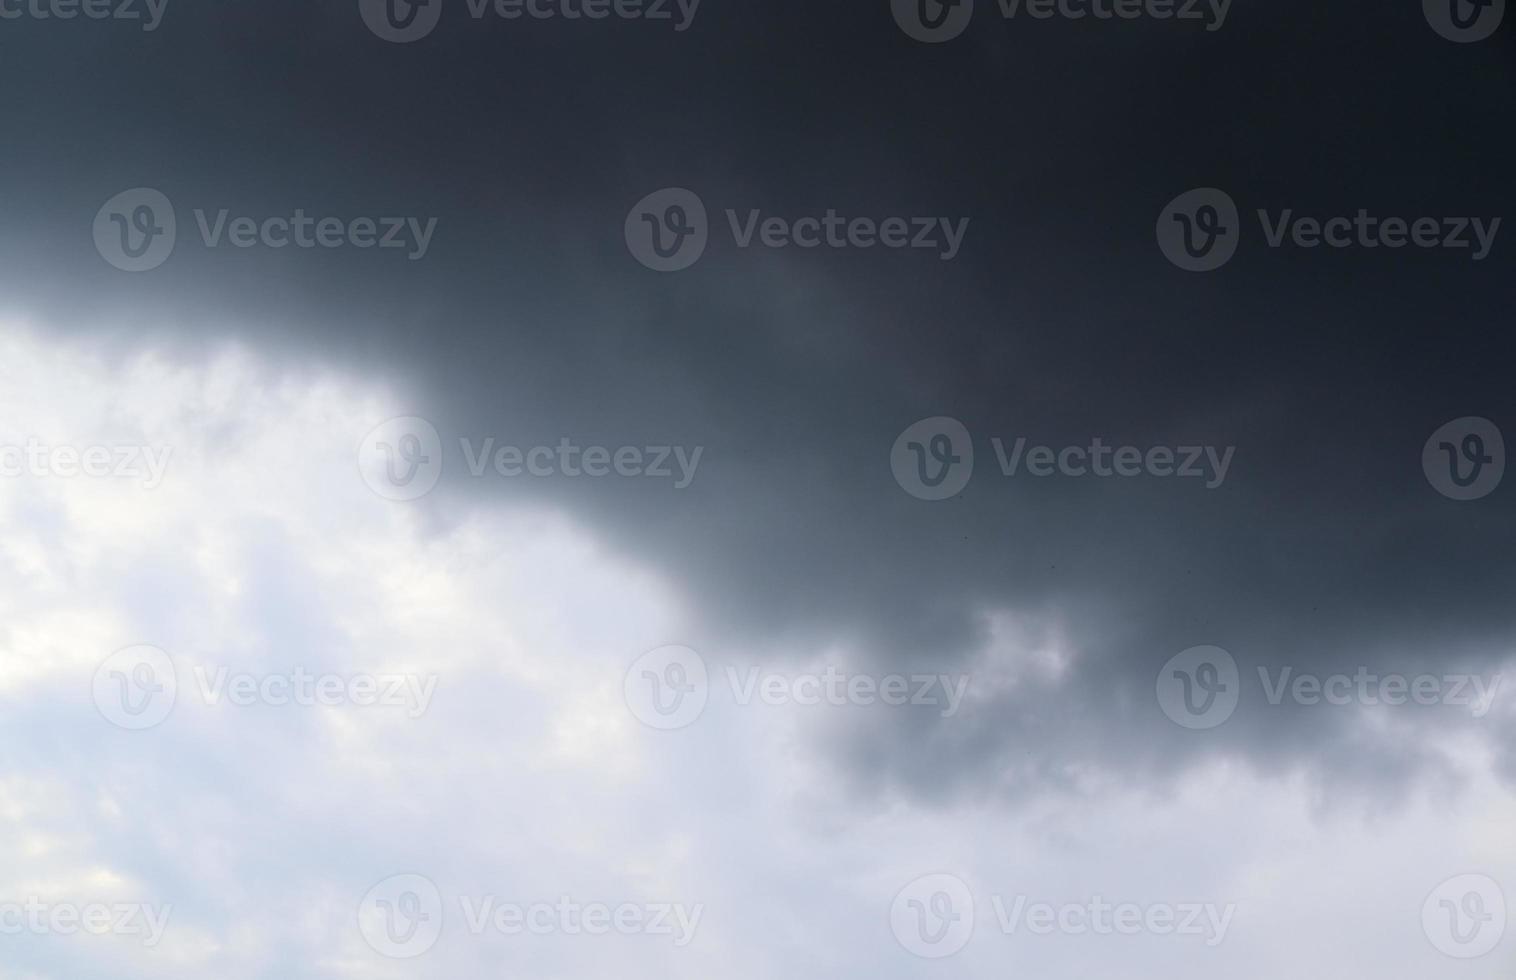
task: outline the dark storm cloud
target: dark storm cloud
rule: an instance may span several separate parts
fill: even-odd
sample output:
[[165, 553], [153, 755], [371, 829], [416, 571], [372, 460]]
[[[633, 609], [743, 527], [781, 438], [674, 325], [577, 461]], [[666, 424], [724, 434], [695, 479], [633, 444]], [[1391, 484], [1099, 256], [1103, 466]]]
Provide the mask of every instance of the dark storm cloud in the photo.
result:
[[[558, 503], [686, 588], [703, 614], [704, 635], [671, 639], [710, 649], [842, 642], [893, 668], [987, 671], [985, 614], [1002, 610], [1060, 638], [1073, 660], [1063, 681], [1028, 680], [954, 717], [881, 717], [822, 741], [862, 787], [924, 794], [1021, 793], [1071, 782], [1086, 765], [1150, 775], [1212, 751], [1242, 751], [1270, 770], [1319, 764], [1366, 786], [1396, 785], [1428, 760], [1365, 741], [1348, 712], [1246, 706], [1209, 734], [1180, 730], [1156, 709], [1153, 681], [1167, 658], [1197, 643], [1227, 647], [1256, 693], [1256, 668], [1496, 671], [1512, 644], [1511, 489], [1469, 504], [1439, 497], [1419, 471], [1422, 441], [1448, 419], [1479, 414], [1516, 433], [1508, 318], [1514, 287], [1506, 241], [1481, 263], [1454, 252], [1266, 249], [1253, 213], [1512, 216], [1509, 32], [1479, 46], [1452, 45], [1433, 34], [1414, 3], [1370, 13], [1299, 3], [1235, 4], [1221, 31], [1167, 23], [1005, 22], [982, 9], [963, 38], [933, 47], [909, 41], [882, 4], [704, 3], [688, 31], [641, 22], [473, 22], [456, 3], [431, 38], [393, 46], [367, 32], [353, 3], [174, 5], [152, 34], [102, 24], [8, 23], [3, 33], [9, 220], [0, 236], [13, 304], [64, 330], [114, 323], [179, 343], [230, 334], [404, 379], [448, 446], [448, 483], [421, 505], [448, 521], [468, 497]], [[192, 236], [160, 270], [129, 276], [101, 262], [88, 233], [97, 208], [115, 193], [144, 185], [173, 198], [184, 234], [196, 207], [248, 215], [402, 215], [439, 222], [424, 260], [371, 251], [205, 249]], [[515, 442], [705, 446], [699, 477], [686, 491], [634, 481], [462, 479], [461, 437]], [[1223, 486], [1185, 480], [998, 477], [989, 438], [1051, 444], [1236, 446]], [[777, 215], [968, 217], [962, 253], [735, 248], [725, 209]], [[1184, 273], [1154, 244], [1154, 219], [1176, 194], [1205, 185], [1227, 189], [1252, 227], [1235, 260], [1212, 274]], [[671, 185], [696, 190], [718, 228], [708, 253], [690, 270], [659, 276], [632, 260], [621, 233], [629, 206]], [[890, 477], [889, 448], [906, 425], [936, 414], [960, 419], [974, 435], [979, 468], [964, 494], [935, 504], [910, 498]]]

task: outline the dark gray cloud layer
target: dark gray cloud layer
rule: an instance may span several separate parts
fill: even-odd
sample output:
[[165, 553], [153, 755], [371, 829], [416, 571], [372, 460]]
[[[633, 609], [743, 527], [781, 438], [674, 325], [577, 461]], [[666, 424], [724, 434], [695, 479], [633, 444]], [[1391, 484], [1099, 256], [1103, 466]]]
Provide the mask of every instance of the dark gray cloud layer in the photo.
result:
[[[1473, 263], [1467, 251], [1265, 248], [1253, 212], [1513, 217], [1510, 30], [1481, 45], [1452, 45], [1431, 32], [1415, 3], [1367, 10], [1237, 2], [1222, 31], [1166, 23], [1004, 22], [983, 9], [964, 38], [937, 47], [913, 43], [893, 25], [887, 4], [703, 3], [691, 30], [626, 21], [477, 23], [456, 12], [425, 42], [391, 46], [366, 32], [353, 5], [276, 2], [175, 6], [151, 35], [110, 24], [10, 22], [2, 34], [8, 218], [0, 234], [9, 303], [60, 330], [102, 329], [194, 345], [226, 338], [296, 350], [402, 380], [450, 446], [450, 474], [463, 472], [456, 437], [705, 446], [700, 478], [686, 491], [622, 481], [449, 481], [422, 505], [445, 523], [474, 495], [558, 503], [692, 592], [707, 631], [681, 640], [711, 651], [844, 642], [891, 666], [987, 671], [985, 613], [1003, 609], [1062, 639], [1075, 666], [1061, 683], [1028, 682], [947, 722], [926, 714], [850, 728], [824, 743], [869, 792], [1017, 794], [1067, 783], [1086, 765], [1148, 775], [1216, 749], [1244, 750], [1270, 770], [1319, 765], [1366, 785], [1392, 785], [1426, 760], [1364, 739], [1339, 713], [1247, 710], [1206, 740], [1171, 725], [1152, 704], [1156, 670], [1182, 648], [1215, 642], [1252, 667], [1495, 671], [1512, 646], [1511, 489], [1465, 504], [1435, 494], [1419, 471], [1422, 441], [1448, 419], [1484, 415], [1516, 435], [1510, 244]], [[131, 277], [101, 262], [88, 233], [95, 211], [115, 192], [152, 185], [188, 209], [438, 217], [429, 255], [182, 248], [164, 268]], [[632, 202], [664, 186], [689, 186], [719, 213], [967, 216], [970, 230], [954, 262], [917, 252], [737, 249], [722, 235], [692, 270], [654, 275], [627, 254], [621, 224]], [[1236, 446], [1230, 477], [1214, 491], [1197, 481], [997, 478], [989, 437], [1042, 443]], [[1210, 275], [1179, 271], [1155, 247], [1153, 222], [1168, 200], [1198, 185], [1226, 188], [1252, 227], [1235, 260]], [[958, 417], [975, 434], [980, 470], [964, 494], [940, 504], [911, 499], [890, 478], [888, 449], [905, 426], [934, 414]]]

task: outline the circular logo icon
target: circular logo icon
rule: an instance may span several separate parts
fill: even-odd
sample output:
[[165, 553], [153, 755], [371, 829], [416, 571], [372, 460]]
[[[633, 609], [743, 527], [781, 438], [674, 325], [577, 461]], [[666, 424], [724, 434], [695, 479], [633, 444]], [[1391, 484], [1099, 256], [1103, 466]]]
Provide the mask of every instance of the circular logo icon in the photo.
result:
[[124, 271], [136, 273], [152, 270], [163, 264], [173, 252], [177, 235], [176, 215], [172, 204], [164, 194], [151, 188], [136, 188], [118, 194], [103, 205], [94, 219], [93, 230], [94, 241], [99, 254], [113, 266]]
[[971, 939], [974, 928], [974, 899], [967, 885], [955, 875], [941, 873], [922, 876], [909, 883], [895, 897], [890, 914], [891, 929], [898, 942], [909, 952], [919, 957], [933, 959], [951, 956], [963, 949]]
[[380, 496], [393, 501], [410, 501], [424, 496], [434, 488], [442, 473], [443, 459], [441, 440], [436, 428], [427, 420], [417, 417], [401, 417], [385, 422], [368, 433], [358, 448], [357, 457], [360, 474], [369, 487]]
[[633, 715], [648, 726], [662, 730], [672, 730], [685, 727], [695, 722], [703, 712], [708, 698], [709, 689], [706, 665], [697, 652], [685, 646], [671, 645], [651, 650], [636, 659], [626, 673], [623, 684], [625, 700]]
[[106, 659], [95, 672], [93, 683], [93, 698], [98, 710], [105, 719], [121, 728], [131, 730], [145, 730], [161, 724], [173, 710], [177, 697], [177, 675], [171, 659], [162, 649], [148, 645], [138, 645], [119, 650]]
[[912, 39], [925, 43], [939, 43], [951, 40], [962, 34], [972, 20], [974, 0], [891, 0], [893, 15], [899, 27]]
[[705, 206], [694, 192], [681, 188], [667, 188], [648, 195], [638, 202], [627, 215], [624, 227], [626, 243], [632, 255], [647, 268], [662, 272], [673, 272], [688, 268], [701, 258], [708, 244], [709, 228]]
[[1499, 883], [1484, 875], [1468, 874], [1454, 877], [1438, 886], [1426, 899], [1422, 912], [1422, 922], [1425, 934], [1434, 947], [1447, 956], [1460, 959], [1471, 959], [1483, 956], [1492, 951], [1502, 939], [1507, 926], [1507, 913], [1504, 895]]
[[428, 952], [440, 938], [443, 922], [443, 902], [437, 886], [427, 877], [417, 874], [400, 874], [384, 879], [366, 893], [359, 905], [358, 918], [360, 930], [371, 948], [385, 957], [400, 959], [414, 958]]
[[1479, 417], [1464, 417], [1445, 424], [1433, 433], [1424, 446], [1422, 456], [1423, 471], [1427, 479], [1438, 492], [1454, 500], [1465, 501], [1482, 498], [1494, 491], [1502, 481], [1505, 465], [1503, 436], [1493, 422]]
[[1157, 700], [1164, 713], [1177, 724], [1189, 729], [1200, 730], [1215, 728], [1228, 720], [1236, 709], [1240, 696], [1240, 673], [1234, 658], [1225, 650], [1216, 646], [1196, 646], [1182, 652], [1169, 660], [1160, 671], [1156, 683]]
[[968, 483], [973, 471], [973, 444], [968, 431], [962, 423], [950, 417], [934, 417], [921, 420], [906, 429], [896, 440], [891, 452], [891, 467], [896, 481], [905, 491], [918, 499], [936, 501], [950, 498], [960, 493]]
[[1444, 38], [1459, 43], [1470, 43], [1487, 39], [1499, 28], [1504, 16], [1505, 0], [1423, 0], [1424, 13], [1429, 23], [1436, 32]]
[[1174, 265], [1191, 272], [1208, 272], [1221, 267], [1231, 260], [1239, 244], [1241, 228], [1237, 207], [1229, 194], [1214, 188], [1199, 188], [1182, 194], [1169, 203], [1160, 214], [1156, 228], [1158, 244], [1163, 253]]
[[429, 35], [439, 23], [443, 0], [359, 0], [360, 15], [370, 30], [381, 39], [394, 43], [407, 43], [419, 40]]

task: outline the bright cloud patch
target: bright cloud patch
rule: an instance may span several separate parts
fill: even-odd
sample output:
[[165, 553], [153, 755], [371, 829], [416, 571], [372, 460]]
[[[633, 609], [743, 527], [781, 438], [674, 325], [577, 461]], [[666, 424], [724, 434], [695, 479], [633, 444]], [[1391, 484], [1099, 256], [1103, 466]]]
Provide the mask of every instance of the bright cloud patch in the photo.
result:
[[[886, 703], [835, 711], [827, 700], [828, 650], [788, 651], [763, 659], [707, 648], [713, 678], [728, 678], [693, 725], [669, 732], [643, 725], [624, 703], [623, 675], [638, 654], [669, 643], [699, 644], [677, 588], [603, 546], [566, 514], [453, 499], [444, 490], [412, 504], [382, 500], [359, 479], [354, 451], [365, 432], [418, 407], [352, 378], [232, 350], [201, 361], [146, 351], [116, 359], [11, 326], [0, 337], [0, 444], [18, 469], [0, 483], [0, 978], [609, 977], [933, 976], [941, 965], [916, 956], [892, 927], [891, 904], [921, 875], [951, 874], [970, 890], [973, 932], [950, 965], [959, 976], [1276, 977], [1286, 972], [1405, 979], [1443, 974], [1453, 962], [1423, 923], [1424, 900], [1456, 873], [1479, 872], [1516, 890], [1512, 797], [1488, 776], [1496, 764], [1482, 741], [1456, 747], [1464, 778], [1382, 814], [1320, 806], [1307, 780], [1269, 780], [1212, 758], [1163, 801], [1070, 773], [1075, 792], [1019, 805], [938, 810], [894, 800], [880, 812], [839, 790], [818, 743], [893, 709]], [[978, 693], [936, 705], [932, 725], [994, 707], [998, 693], [1075, 683], [1081, 662], [1056, 636], [1025, 638], [1003, 621]], [[171, 658], [174, 705], [155, 725], [114, 724], [97, 704], [97, 671], [115, 651], [147, 644]], [[1226, 917], [1222, 935], [1041, 933], [1026, 916], [1045, 904], [1068, 924], [1100, 903], [1214, 908]], [[1470, 979], [1507, 975], [1509, 943], [1459, 968]], [[753, 662], [816, 680], [764, 693]], [[98, 682], [128, 692], [139, 676], [125, 663]], [[384, 890], [393, 876], [420, 876], [437, 890]], [[905, 914], [931, 914], [935, 892]]]

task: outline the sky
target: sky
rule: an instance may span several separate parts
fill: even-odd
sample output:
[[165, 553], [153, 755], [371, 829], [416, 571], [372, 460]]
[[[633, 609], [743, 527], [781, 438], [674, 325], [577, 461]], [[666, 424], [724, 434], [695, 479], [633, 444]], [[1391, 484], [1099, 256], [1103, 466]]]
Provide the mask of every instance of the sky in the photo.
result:
[[1506, 899], [1516, 900], [1513, 506], [1504, 445], [1516, 430], [1510, 342], [1514, 48], [1502, 1], [1408, 0], [1367, 11], [1284, 0], [763, 3], [561, 0], [217, 3], [0, 0], [6, 208], [0, 254], [0, 979], [229, 978], [860, 976], [1200, 978], [1508, 976], [1516, 953]]

